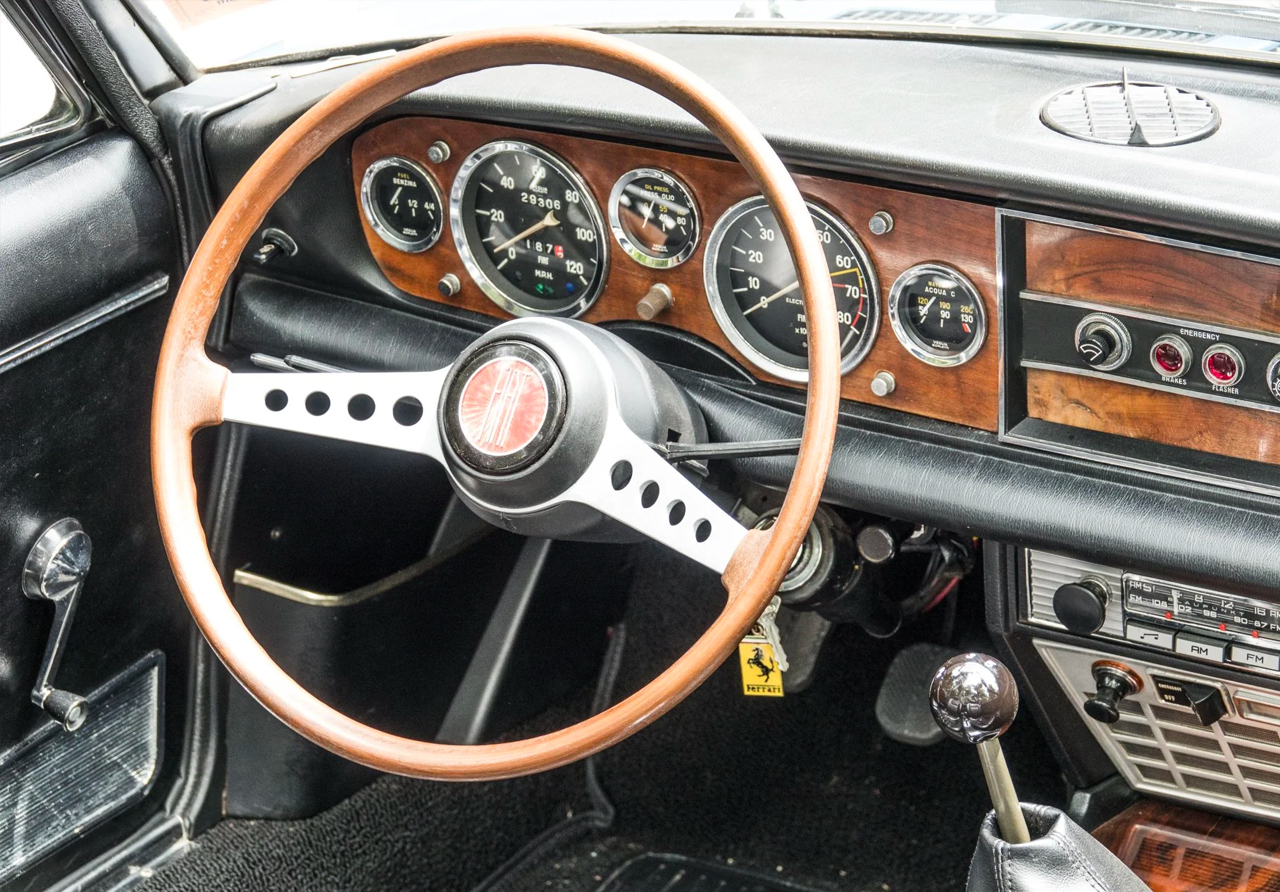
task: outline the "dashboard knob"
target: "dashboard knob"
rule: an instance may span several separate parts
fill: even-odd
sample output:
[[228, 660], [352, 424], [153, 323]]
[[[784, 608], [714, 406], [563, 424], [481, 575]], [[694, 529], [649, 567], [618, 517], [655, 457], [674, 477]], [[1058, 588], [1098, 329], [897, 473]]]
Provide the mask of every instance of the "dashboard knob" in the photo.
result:
[[1104, 364], [1114, 351], [1117, 345], [1116, 339], [1108, 331], [1100, 329], [1083, 336], [1076, 343], [1077, 352], [1088, 365], [1096, 367]]
[[1110, 371], [1118, 368], [1128, 360], [1132, 351], [1132, 341], [1125, 325], [1113, 316], [1100, 313], [1092, 313], [1082, 318], [1075, 331], [1074, 344], [1078, 355], [1084, 363], [1092, 368], [1104, 371]]
[[1128, 667], [1107, 661], [1100, 661], [1093, 666], [1092, 672], [1096, 686], [1096, 693], [1085, 702], [1084, 709], [1087, 715], [1097, 721], [1107, 724], [1113, 724], [1120, 719], [1119, 703], [1127, 696], [1141, 690], [1141, 681]]
[[1071, 632], [1078, 635], [1091, 635], [1101, 628], [1106, 618], [1106, 609], [1110, 594], [1108, 586], [1100, 579], [1086, 578], [1073, 583], [1064, 584], [1057, 589], [1053, 598], [1053, 610], [1059, 621]]

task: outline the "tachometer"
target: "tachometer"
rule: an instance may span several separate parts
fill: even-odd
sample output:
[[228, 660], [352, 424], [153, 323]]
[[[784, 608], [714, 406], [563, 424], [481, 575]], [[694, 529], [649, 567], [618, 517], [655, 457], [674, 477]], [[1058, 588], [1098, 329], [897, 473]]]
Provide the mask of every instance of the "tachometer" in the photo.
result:
[[[758, 367], [784, 380], [807, 381], [807, 319], [792, 258], [765, 198], [756, 196], [733, 205], [718, 221], [709, 237], [704, 279], [707, 293], [714, 315], [730, 341]], [[850, 371], [865, 357], [874, 342], [879, 322], [878, 292], [873, 268], [859, 240], [834, 215], [810, 203], [811, 213], [831, 274], [836, 301], [842, 352], [842, 373]]]
[[450, 195], [450, 221], [457, 249], [470, 275], [491, 300], [515, 315], [576, 316], [585, 311], [601, 292], [607, 271], [608, 251], [600, 209], [580, 176], [562, 160], [546, 150], [524, 142], [502, 141], [485, 145], [468, 156], [459, 168]]

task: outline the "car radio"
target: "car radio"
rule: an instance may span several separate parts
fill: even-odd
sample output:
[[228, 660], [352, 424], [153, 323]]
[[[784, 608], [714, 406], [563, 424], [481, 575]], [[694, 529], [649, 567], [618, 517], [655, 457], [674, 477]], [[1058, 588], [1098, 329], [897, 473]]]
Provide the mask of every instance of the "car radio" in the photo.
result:
[[1034, 624], [1063, 629], [1081, 635], [1115, 639], [1187, 658], [1280, 676], [1280, 604], [1125, 571], [1043, 551], [1025, 551], [1025, 619]]

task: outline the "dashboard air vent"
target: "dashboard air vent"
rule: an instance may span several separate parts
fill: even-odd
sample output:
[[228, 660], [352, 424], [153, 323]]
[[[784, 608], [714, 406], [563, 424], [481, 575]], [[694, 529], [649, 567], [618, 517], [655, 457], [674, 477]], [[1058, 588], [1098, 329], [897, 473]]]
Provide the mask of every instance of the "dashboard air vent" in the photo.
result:
[[1205, 32], [1137, 26], [1119, 23], [1099, 22], [1084, 20], [1074, 20], [1053, 28], [1057, 32], [1120, 38], [1162, 40], [1193, 44], [1206, 42], [1213, 39], [1214, 35]]
[[1079, 139], [1107, 144], [1154, 147], [1187, 143], [1207, 137], [1219, 127], [1220, 117], [1215, 105], [1201, 95], [1174, 87], [1157, 84], [1128, 82], [1127, 77], [1119, 82], [1076, 87], [1054, 96], [1043, 108], [1041, 121], [1056, 131]]

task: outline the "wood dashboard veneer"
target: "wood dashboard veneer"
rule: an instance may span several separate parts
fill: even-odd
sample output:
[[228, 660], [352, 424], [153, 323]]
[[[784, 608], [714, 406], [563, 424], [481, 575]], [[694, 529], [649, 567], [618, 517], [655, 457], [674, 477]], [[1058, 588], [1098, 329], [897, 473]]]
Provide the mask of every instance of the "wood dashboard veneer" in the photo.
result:
[[[998, 368], [994, 209], [988, 206], [812, 176], [795, 176], [803, 195], [840, 217], [865, 245], [877, 278], [881, 306], [879, 335], [867, 358], [843, 379], [842, 397], [993, 431], [998, 421]], [[607, 222], [606, 202], [614, 183], [623, 173], [641, 166], [664, 168], [682, 180], [696, 197], [702, 219], [698, 247], [690, 260], [671, 270], [646, 269], [624, 254], [608, 232], [611, 265], [599, 299], [582, 318], [591, 322], [638, 320], [635, 303], [658, 281], [671, 287], [675, 304], [654, 321], [701, 337], [735, 357], [761, 379], [791, 386], [757, 370], [729, 342], [714, 319], [703, 287], [703, 263], [710, 230], [731, 204], [758, 193], [741, 167], [734, 161], [481, 123], [426, 117], [406, 117], [382, 123], [356, 138], [353, 148], [353, 179], [357, 194], [367, 166], [388, 154], [411, 158], [432, 173], [446, 201], [459, 165], [475, 148], [498, 139], [520, 139], [545, 147], [562, 157], [584, 177]], [[982, 293], [989, 329], [986, 343], [974, 359], [959, 368], [942, 369], [927, 365], [909, 355], [893, 335], [887, 316], [888, 289], [906, 268], [928, 261], [948, 263], [967, 275]], [[381, 240], [361, 214], [365, 237], [375, 260], [393, 285], [413, 295], [500, 318], [510, 318], [481, 292], [462, 265], [447, 218], [438, 244], [418, 255], [401, 252]], [[890, 371], [898, 382], [895, 392], [882, 399], [870, 393], [870, 379], [880, 370]], [[881, 209], [893, 215], [895, 228], [885, 236], [872, 236], [866, 227], [870, 216]], [[459, 295], [447, 300], [438, 296], [437, 281], [451, 272], [463, 283]], [[427, 148], [438, 139], [450, 145], [451, 157], [440, 165], [427, 162]]]
[[[1137, 238], [1031, 221], [1026, 224], [1027, 289], [1128, 309], [1148, 311], [1194, 323], [1214, 324], [1280, 334], [1280, 266], [1168, 245]], [[1108, 380], [1030, 369], [1026, 370], [1028, 415], [1045, 421], [1236, 458], [1280, 464], [1280, 415], [1259, 409], [1224, 404]]]
[[1236, 458], [1280, 464], [1280, 415], [1138, 387], [1118, 381], [1094, 379], [1057, 371], [1027, 369], [1027, 404], [1030, 417], [1090, 430], [1121, 435]]
[[1162, 803], [1143, 801], [1095, 829], [1094, 835], [1155, 892], [1273, 892], [1280, 889], [1280, 830]]

